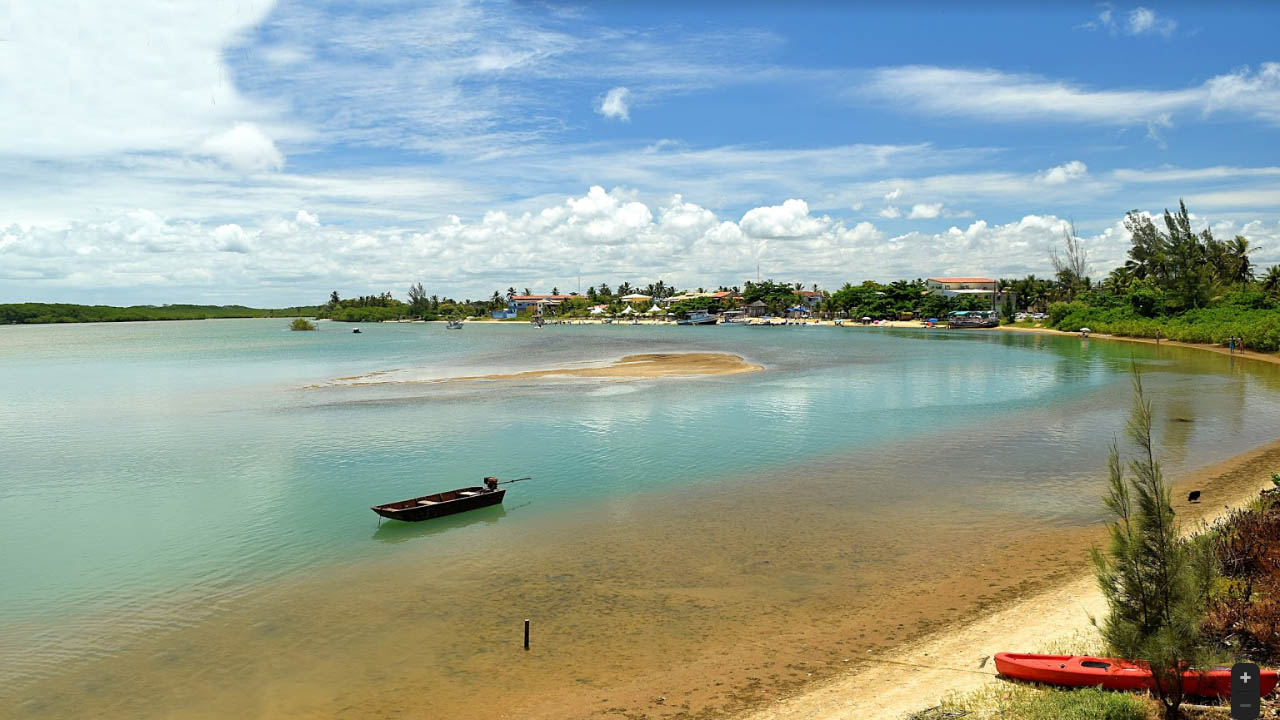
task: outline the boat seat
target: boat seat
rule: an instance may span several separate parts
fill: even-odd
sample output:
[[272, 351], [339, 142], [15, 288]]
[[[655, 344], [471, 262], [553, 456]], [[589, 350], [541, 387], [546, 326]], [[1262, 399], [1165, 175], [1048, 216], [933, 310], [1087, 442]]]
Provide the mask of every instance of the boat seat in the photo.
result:
[[436, 501], [423, 500], [419, 500], [417, 504], [419, 505], [426, 506], [437, 504]]
[[478, 493], [474, 491], [467, 491], [459, 493], [459, 496], [467, 497], [477, 495]]

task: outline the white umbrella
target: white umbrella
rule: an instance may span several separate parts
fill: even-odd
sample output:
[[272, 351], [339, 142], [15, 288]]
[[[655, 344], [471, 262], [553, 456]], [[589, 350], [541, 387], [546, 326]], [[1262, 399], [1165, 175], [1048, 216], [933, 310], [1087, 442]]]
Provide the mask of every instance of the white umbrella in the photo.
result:
[[868, 316], [863, 316], [862, 319], [864, 321], [871, 321], [869, 320], [873, 319]]
[[656, 314], [661, 314], [665, 312], [655, 303], [647, 312], [651, 314], [658, 313]]
[[1091, 329], [1087, 327], [1082, 327], [1080, 330], [1080, 332], [1091, 332]]
[[623, 310], [621, 314], [624, 315], [631, 315], [635, 312], [633, 308], [629, 306]]
[[590, 310], [590, 314], [595, 315], [603, 314], [604, 310], [599, 307], [594, 307]]

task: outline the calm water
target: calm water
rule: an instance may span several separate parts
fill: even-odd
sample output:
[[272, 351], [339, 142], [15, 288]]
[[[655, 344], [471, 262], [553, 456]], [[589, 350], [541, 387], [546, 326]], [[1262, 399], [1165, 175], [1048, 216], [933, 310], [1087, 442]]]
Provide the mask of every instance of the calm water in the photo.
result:
[[[604, 690], [612, 677], [660, 667], [717, 627], [717, 616], [783, 624], [823, 597], [857, 610], [892, 581], [895, 558], [917, 558], [923, 579], [942, 539], [997, 531], [1016, 516], [1020, 527], [1073, 528], [1097, 522], [1106, 444], [1124, 427], [1131, 357], [1143, 366], [1158, 412], [1162, 461], [1174, 476], [1276, 439], [1280, 418], [1280, 376], [1276, 367], [1172, 348], [1006, 333], [817, 328], [470, 326], [458, 333], [437, 324], [365, 325], [360, 336], [327, 322], [319, 333], [292, 333], [278, 319], [0, 328], [0, 672], [0, 703], [23, 716], [55, 717], [88, 707], [110, 716], [182, 715], [182, 705], [134, 705], [130, 697], [182, 694], [193, 717], [211, 709], [277, 715], [284, 709], [336, 714], [341, 705], [430, 679], [448, 679], [461, 716], [468, 675], [506, 667], [492, 652], [497, 634], [531, 612], [565, 635], [555, 654], [508, 671], [533, 684], [558, 681], [552, 667], [576, 669], [565, 681]], [[694, 379], [509, 381], [333, 387], [328, 380], [389, 371], [391, 380], [499, 373], [662, 351], [730, 351], [767, 367], [763, 373]], [[378, 525], [368, 505], [465, 484], [490, 475], [536, 478], [512, 487], [503, 507], [424, 526]], [[412, 668], [397, 662], [396, 633], [459, 621], [476, 625], [474, 634], [420, 641]], [[625, 623], [661, 623], [653, 643], [600, 618], [625, 609]], [[810, 554], [833, 538], [844, 563]], [[678, 588], [655, 592], [673, 572], [683, 575]], [[265, 698], [291, 698], [282, 709]]]

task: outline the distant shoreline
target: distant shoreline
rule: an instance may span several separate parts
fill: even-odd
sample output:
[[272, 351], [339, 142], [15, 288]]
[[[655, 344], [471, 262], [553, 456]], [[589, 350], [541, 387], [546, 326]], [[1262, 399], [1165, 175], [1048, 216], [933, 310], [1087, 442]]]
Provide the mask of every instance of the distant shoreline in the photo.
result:
[[[1201, 350], [1228, 356], [1246, 358], [1280, 365], [1280, 355], [1238, 349], [1233, 352], [1226, 347], [1214, 344], [1191, 343], [1169, 340], [1162, 340], [1158, 342], [1151, 338], [1147, 338], [1091, 333], [1088, 339], [1110, 340], [1164, 346], [1171, 346]], [[1048, 335], [1080, 337], [1080, 333], [1040, 327], [1001, 326], [995, 329], [1003, 331]]]

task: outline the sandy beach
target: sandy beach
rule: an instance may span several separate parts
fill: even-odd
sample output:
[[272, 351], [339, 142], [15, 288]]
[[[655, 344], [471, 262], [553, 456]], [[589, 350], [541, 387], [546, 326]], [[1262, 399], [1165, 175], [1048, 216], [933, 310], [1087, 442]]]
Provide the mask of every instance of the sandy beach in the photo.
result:
[[[1089, 339], [1109, 340], [1153, 345], [1192, 348], [1220, 354], [1246, 358], [1280, 365], [1280, 355], [1276, 354], [1237, 349], [1233, 351], [1223, 345], [1189, 343], [1162, 339], [1158, 344], [1153, 338], [1142, 338], [1105, 334], [1091, 333]], [[1079, 337], [1080, 333], [1063, 331], [1049, 328], [1037, 327], [1000, 326], [998, 330], [1004, 331]]]
[[[989, 683], [999, 683], [990, 659], [999, 651], [1041, 652], [1048, 646], [1096, 635], [1088, 618], [1105, 614], [1106, 606], [1090, 570], [1083, 570], [1068, 579], [1013, 600], [975, 619], [955, 623], [908, 644], [859, 659], [850, 672], [742, 716], [747, 720], [826, 720], [861, 718], [899, 719], [936, 705], [947, 695], [975, 690]], [[1210, 523], [1257, 497], [1259, 491], [1273, 486], [1269, 476], [1280, 466], [1280, 439], [1270, 444], [1190, 474], [1173, 485], [1174, 505], [1186, 532]], [[1185, 495], [1190, 488], [1202, 490], [1202, 503], [1189, 504]], [[1092, 543], [1105, 543], [1105, 530], [1099, 525]]]

